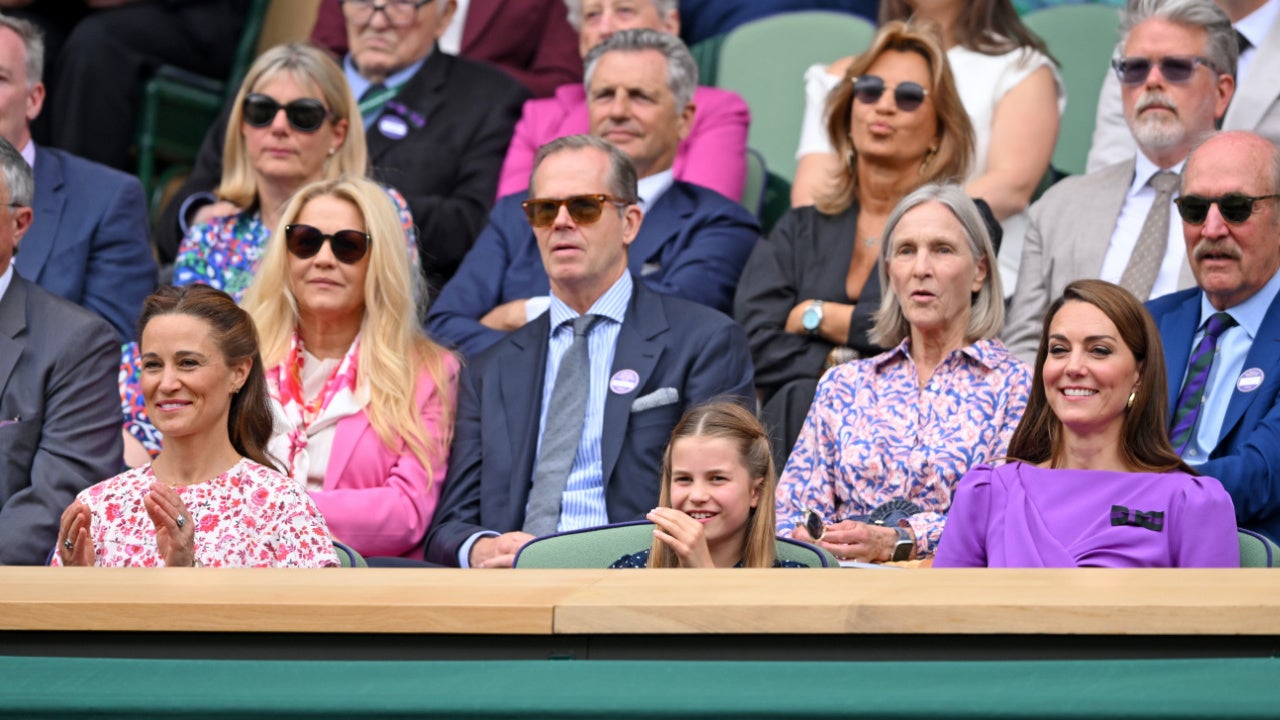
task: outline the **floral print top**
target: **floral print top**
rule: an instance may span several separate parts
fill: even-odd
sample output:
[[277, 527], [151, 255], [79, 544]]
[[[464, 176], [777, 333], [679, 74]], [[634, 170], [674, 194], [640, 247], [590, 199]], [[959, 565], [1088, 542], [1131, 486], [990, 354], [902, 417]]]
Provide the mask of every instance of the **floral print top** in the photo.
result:
[[[227, 292], [238, 304], [251, 283], [271, 233], [262, 222], [260, 213], [254, 208], [228, 217], [216, 218], [189, 229], [178, 250], [174, 267], [173, 284], [178, 286], [201, 283]], [[160, 453], [163, 438], [147, 415], [140, 387], [140, 351], [137, 342], [124, 343], [118, 376], [125, 430], [142, 443], [153, 459]], [[416, 233], [411, 213], [402, 195], [393, 188], [385, 187], [404, 229], [411, 272], [420, 273]]]
[[[174, 488], [197, 524], [195, 531], [195, 556], [206, 567], [327, 567], [339, 565], [325, 521], [303, 488], [288, 477], [247, 459], [242, 459], [227, 472], [206, 482]], [[90, 534], [95, 547], [97, 567], [159, 567], [165, 565], [155, 541], [155, 527], [142, 502], [156, 478], [149, 464], [94, 485], [76, 496], [91, 510]], [[59, 552], [52, 555], [52, 565], [62, 565]]]
[[1032, 373], [996, 339], [984, 339], [951, 352], [922, 388], [906, 340], [885, 354], [836, 366], [825, 374], [776, 490], [778, 534], [787, 535], [801, 520], [806, 507], [819, 511], [828, 524], [869, 514], [875, 507], [894, 499], [908, 499], [923, 510], [907, 519], [915, 535], [917, 556], [926, 558], [936, 547], [957, 481], [974, 465], [1002, 457], [1026, 406]]

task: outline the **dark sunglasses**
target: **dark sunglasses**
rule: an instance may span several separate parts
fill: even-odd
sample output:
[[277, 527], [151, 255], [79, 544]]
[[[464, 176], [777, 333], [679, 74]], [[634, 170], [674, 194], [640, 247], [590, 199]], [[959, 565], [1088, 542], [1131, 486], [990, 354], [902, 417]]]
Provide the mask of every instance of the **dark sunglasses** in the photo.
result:
[[550, 227], [558, 215], [561, 206], [566, 207], [573, 222], [580, 225], [588, 225], [597, 222], [601, 216], [606, 202], [621, 208], [633, 204], [606, 194], [573, 195], [564, 199], [532, 198], [521, 203], [529, 222], [534, 228]]
[[284, 109], [289, 124], [298, 131], [311, 133], [318, 130], [327, 118], [329, 114], [323, 103], [314, 98], [304, 98], [282, 105], [270, 96], [258, 93], [253, 93], [246, 96], [243, 105], [243, 119], [250, 125], [256, 127], [267, 127], [273, 122], [279, 110]]
[[1200, 56], [1165, 56], [1157, 60], [1141, 57], [1129, 57], [1113, 59], [1112, 64], [1121, 82], [1126, 85], [1135, 86], [1145, 83], [1153, 66], [1158, 65], [1162, 77], [1169, 82], [1181, 84], [1190, 80], [1197, 66], [1202, 65], [1215, 73], [1219, 72], [1214, 64], [1207, 58]]
[[1259, 196], [1248, 196], [1241, 193], [1231, 193], [1217, 197], [1206, 197], [1195, 195], [1182, 196], [1174, 200], [1183, 221], [1193, 225], [1199, 225], [1205, 222], [1210, 208], [1213, 204], [1217, 204], [1224, 220], [1232, 224], [1244, 223], [1254, 213], [1254, 204], [1259, 201], [1280, 198], [1278, 194]]
[[371, 239], [367, 233], [349, 229], [338, 231], [332, 234], [325, 234], [313, 226], [302, 224], [292, 224], [285, 227], [286, 246], [290, 253], [301, 259], [307, 259], [317, 255], [325, 241], [329, 241], [331, 250], [336, 259], [345, 264], [354, 264], [364, 257], [368, 250]]
[[[903, 82], [895, 86], [893, 90], [894, 101], [898, 109], [905, 112], [914, 111], [922, 105], [929, 92], [922, 86], [914, 82]], [[854, 96], [860, 102], [867, 104], [874, 104], [878, 102], [887, 88], [882, 78], [874, 75], [864, 75], [853, 79]]]

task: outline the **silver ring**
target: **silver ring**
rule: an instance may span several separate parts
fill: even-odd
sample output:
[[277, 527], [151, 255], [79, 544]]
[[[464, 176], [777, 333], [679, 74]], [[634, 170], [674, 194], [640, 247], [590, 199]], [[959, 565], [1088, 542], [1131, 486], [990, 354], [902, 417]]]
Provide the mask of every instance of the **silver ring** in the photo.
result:
[[182, 515], [178, 515], [176, 519], [176, 524], [179, 529], [183, 528], [186, 523], [186, 517]]
[[71, 551], [74, 549], [74, 544], [70, 538], [64, 540], [63, 546], [64, 546], [66, 550]]

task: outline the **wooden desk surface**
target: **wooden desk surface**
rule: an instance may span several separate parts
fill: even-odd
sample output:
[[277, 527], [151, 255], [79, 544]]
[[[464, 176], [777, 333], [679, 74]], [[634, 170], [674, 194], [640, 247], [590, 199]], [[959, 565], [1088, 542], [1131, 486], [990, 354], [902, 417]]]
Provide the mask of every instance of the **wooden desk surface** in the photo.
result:
[[871, 633], [908, 634], [1280, 635], [1280, 573], [1270, 570], [983, 570], [807, 571], [740, 570], [731, 572], [645, 571], [611, 573], [559, 602], [554, 620], [556, 633], [771, 633], [826, 634]]
[[131, 569], [0, 567], [0, 630], [102, 630], [385, 633], [552, 634], [554, 605], [600, 576], [605, 570], [569, 570], [533, 573], [396, 569], [327, 570], [197, 569]]
[[792, 570], [688, 571], [530, 570], [508, 571], [384, 569], [352, 570], [167, 570], [0, 567], [0, 630], [165, 631], [270, 633], [603, 634], [725, 633], [730, 634], [822, 634], [875, 633], [927, 634], [1252, 635], [1280, 636], [1280, 573], [1269, 570]]

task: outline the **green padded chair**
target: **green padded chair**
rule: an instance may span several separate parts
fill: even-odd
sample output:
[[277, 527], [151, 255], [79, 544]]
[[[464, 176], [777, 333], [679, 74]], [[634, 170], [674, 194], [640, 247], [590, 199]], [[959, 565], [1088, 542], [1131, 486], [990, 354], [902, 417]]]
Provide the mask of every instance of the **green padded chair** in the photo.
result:
[[1050, 51], [1058, 60], [1068, 96], [1068, 103], [1063, 117], [1052, 163], [1059, 171], [1069, 174], [1079, 174], [1084, 172], [1095, 123], [1098, 97], [1119, 39], [1120, 14], [1117, 8], [1094, 4], [1062, 5], [1032, 12], [1022, 18], [1026, 25], [1044, 40]]
[[344, 543], [334, 540], [332, 544], [340, 562], [341, 567], [348, 568], [367, 568], [368, 566], [366, 561], [360, 553]]
[[716, 67], [716, 86], [737, 92], [748, 103], [752, 116], [747, 144], [761, 153], [768, 169], [790, 183], [795, 175], [795, 157], [805, 105], [803, 72], [814, 63], [827, 63], [865, 50], [874, 34], [873, 26], [861, 18], [846, 14], [818, 11], [805, 11], [775, 15], [739, 26], [725, 36]]
[[[624, 555], [633, 554], [651, 546], [653, 539], [653, 524], [645, 520], [559, 533], [538, 538], [526, 544], [517, 554], [513, 564], [515, 568], [607, 568]], [[784, 538], [778, 538], [776, 552], [778, 559], [795, 561], [810, 567], [838, 567], [838, 562], [830, 553], [814, 546]]]
[[747, 168], [743, 194], [740, 204], [754, 216], [758, 218], [761, 216], [765, 194], [768, 171], [763, 156], [757, 151], [751, 148], [747, 148]]
[[1256, 532], [1240, 528], [1238, 534], [1241, 561], [1239, 565], [1243, 568], [1267, 568], [1276, 567], [1280, 560], [1280, 547], [1266, 537]]
[[[161, 66], [145, 85], [135, 142], [138, 154], [138, 176], [153, 213], [158, 211], [160, 196], [168, 180], [177, 173], [189, 172], [204, 136], [217, 117], [225, 102], [237, 92], [239, 85], [254, 57], [270, 0], [253, 0], [246, 14], [245, 26], [234, 56], [230, 77], [223, 79], [208, 78], [171, 66]], [[164, 175], [157, 179], [157, 169], [162, 161], [171, 165]]]

